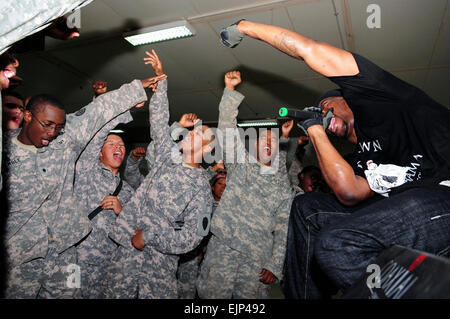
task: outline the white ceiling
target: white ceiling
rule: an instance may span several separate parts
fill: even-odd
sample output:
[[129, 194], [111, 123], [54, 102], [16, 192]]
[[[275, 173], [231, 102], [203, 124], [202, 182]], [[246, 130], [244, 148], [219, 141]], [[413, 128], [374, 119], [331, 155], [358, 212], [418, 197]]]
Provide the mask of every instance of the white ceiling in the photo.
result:
[[[313, 38], [361, 54], [403, 79], [419, 87], [445, 106], [450, 107], [450, 11], [449, 0], [325, 0], [269, 1], [243, 0], [95, 0], [81, 10], [81, 37], [70, 41], [46, 40], [46, 51], [19, 55], [20, 65], [18, 75], [26, 79], [20, 89], [25, 96], [44, 92], [56, 95], [73, 111], [87, 104], [92, 98], [91, 83], [97, 79], [108, 81], [110, 89], [118, 88], [122, 83], [154, 75], [152, 69], [142, 63], [145, 50], [155, 49], [163, 62], [165, 71], [169, 78], [169, 93], [171, 120], [177, 119], [185, 112], [195, 112], [205, 121], [217, 121], [219, 103], [223, 87], [223, 76], [228, 70], [241, 69], [244, 82], [238, 88], [246, 97], [240, 109], [239, 119], [274, 118], [281, 104], [301, 108], [311, 105], [320, 94], [336, 86], [307, 68], [303, 62], [293, 59], [258, 41], [247, 38], [238, 47], [231, 49], [224, 47], [219, 40], [220, 29], [242, 18], [253, 21], [285, 27]], [[133, 47], [120, 36], [125, 31], [186, 18], [194, 27], [197, 33], [194, 37], [137, 47]], [[369, 29], [366, 24], [367, 5], [377, 3], [381, 9], [381, 29]], [[128, 128], [140, 130], [148, 124], [147, 111], [142, 110], [133, 112], [135, 122]]]

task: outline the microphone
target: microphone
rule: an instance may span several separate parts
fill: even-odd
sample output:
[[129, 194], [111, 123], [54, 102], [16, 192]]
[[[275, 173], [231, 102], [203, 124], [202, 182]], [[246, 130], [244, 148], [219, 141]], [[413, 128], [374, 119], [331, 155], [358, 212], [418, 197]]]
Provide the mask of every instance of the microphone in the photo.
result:
[[304, 111], [296, 109], [281, 107], [279, 110], [279, 116], [284, 117], [288, 117], [296, 119], [303, 120], [308, 119], [312, 117], [312, 115], [311, 111]]

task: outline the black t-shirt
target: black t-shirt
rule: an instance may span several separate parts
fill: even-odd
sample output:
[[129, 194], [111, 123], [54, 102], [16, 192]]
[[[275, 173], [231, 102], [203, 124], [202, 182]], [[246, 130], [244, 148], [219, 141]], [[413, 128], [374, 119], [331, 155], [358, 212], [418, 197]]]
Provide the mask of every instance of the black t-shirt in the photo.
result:
[[347, 76], [329, 77], [329, 79], [341, 87], [343, 96], [354, 115], [354, 125], [357, 138], [357, 144], [353, 153], [346, 157], [356, 174], [365, 178], [364, 170], [368, 168], [366, 164], [369, 159], [378, 164], [391, 164], [410, 168], [407, 172], [407, 184], [416, 185], [435, 184], [445, 180], [450, 180], [450, 110], [439, 104], [419, 89], [403, 81], [361, 56], [353, 54], [360, 72], [354, 76]]

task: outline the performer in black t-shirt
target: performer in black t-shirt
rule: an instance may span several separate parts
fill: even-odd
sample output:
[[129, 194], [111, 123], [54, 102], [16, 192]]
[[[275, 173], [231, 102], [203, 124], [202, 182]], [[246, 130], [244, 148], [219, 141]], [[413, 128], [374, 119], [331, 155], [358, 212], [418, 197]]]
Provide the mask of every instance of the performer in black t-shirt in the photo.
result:
[[[361, 56], [309, 38], [284, 28], [242, 20], [222, 30], [221, 35], [223, 44], [232, 48], [238, 45], [245, 35], [265, 42], [277, 49], [299, 60], [304, 60], [309, 67], [337, 84], [341, 89], [328, 92], [319, 99], [316, 108], [308, 109], [311, 116], [298, 123], [307, 132], [316, 152], [319, 164], [328, 185], [332, 188], [334, 195], [313, 193], [297, 196], [292, 205], [289, 227], [285, 267], [284, 290], [286, 298], [324, 298], [335, 292], [337, 287], [344, 291], [359, 279], [381, 251], [391, 245], [395, 244], [439, 255], [450, 249], [450, 111], [432, 99], [419, 89], [397, 78]], [[343, 158], [330, 141], [326, 133], [345, 138], [356, 145], [354, 153]]]

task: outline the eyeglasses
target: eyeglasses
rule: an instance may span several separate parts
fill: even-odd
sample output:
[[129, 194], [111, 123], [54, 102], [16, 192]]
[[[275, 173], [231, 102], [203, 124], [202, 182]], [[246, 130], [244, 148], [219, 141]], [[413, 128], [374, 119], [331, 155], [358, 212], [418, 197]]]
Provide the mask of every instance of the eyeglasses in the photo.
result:
[[64, 125], [48, 124], [41, 121], [32, 113], [31, 113], [32, 115], [39, 123], [48, 133], [52, 133], [54, 131], [59, 135], [61, 135], [65, 133], [65, 130]]

